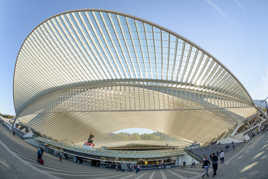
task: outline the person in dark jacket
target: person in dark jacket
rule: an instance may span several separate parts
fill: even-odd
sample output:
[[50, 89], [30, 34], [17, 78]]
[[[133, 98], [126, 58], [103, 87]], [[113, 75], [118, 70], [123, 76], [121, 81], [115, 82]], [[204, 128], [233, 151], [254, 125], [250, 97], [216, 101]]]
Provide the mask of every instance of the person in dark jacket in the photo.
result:
[[202, 178], [205, 176], [209, 177], [208, 171], [210, 164], [210, 162], [206, 156], [203, 161], [204, 175], [203, 173]]
[[37, 162], [43, 165], [44, 161], [43, 163], [43, 158], [42, 158], [44, 150], [42, 149], [44, 148], [39, 148], [37, 152]]
[[136, 175], [140, 170], [140, 168], [138, 164], [136, 167]]
[[218, 170], [218, 159], [217, 154], [216, 156], [214, 152], [212, 155], [212, 161], [213, 173], [213, 177], [216, 176], [217, 168]]
[[235, 150], [235, 146], [234, 142], [232, 142], [232, 146], [233, 152]]

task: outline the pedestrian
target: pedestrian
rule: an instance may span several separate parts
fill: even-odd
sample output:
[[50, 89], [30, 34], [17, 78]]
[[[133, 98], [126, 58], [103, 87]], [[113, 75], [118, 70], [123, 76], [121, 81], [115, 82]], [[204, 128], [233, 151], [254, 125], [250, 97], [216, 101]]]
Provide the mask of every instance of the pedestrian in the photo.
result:
[[41, 158], [41, 148], [38, 148], [37, 153], [37, 160], [39, 163], [39, 159]]
[[76, 163], [77, 163], [77, 157], [75, 155], [73, 158], [73, 162]]
[[207, 157], [205, 157], [203, 161], [203, 166], [202, 166], [204, 169], [204, 175], [203, 173], [202, 178], [204, 178], [204, 176], [210, 177], [209, 176], [208, 171], [210, 164], [210, 163]]
[[59, 161], [62, 161], [62, 152], [59, 151], [58, 153]]
[[139, 165], [137, 165], [136, 168], [136, 175], [140, 170]]
[[42, 158], [44, 150], [42, 150], [44, 149], [40, 147], [37, 152], [37, 162], [41, 164], [42, 166], [44, 163], [43, 158]]
[[220, 156], [221, 165], [222, 164], [224, 164], [224, 153], [222, 149], [219, 156]]
[[212, 161], [213, 173], [213, 177], [217, 175], [216, 174], [218, 167], [218, 158], [215, 154], [214, 152], [212, 155]]
[[235, 149], [235, 145], [233, 141], [232, 144], [233, 152]]
[[193, 161], [191, 167], [192, 168], [196, 167], [195, 166], [195, 161]]

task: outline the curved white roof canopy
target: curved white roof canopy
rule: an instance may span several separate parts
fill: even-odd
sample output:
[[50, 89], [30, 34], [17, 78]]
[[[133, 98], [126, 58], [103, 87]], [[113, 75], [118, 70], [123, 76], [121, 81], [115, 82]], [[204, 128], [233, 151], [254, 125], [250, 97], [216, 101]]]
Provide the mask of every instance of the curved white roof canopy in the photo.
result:
[[[102, 83], [106, 89], [108, 83], [120, 86], [132, 86], [154, 91], [172, 94], [172, 90], [168, 90], [163, 92], [162, 88], [183, 89], [197, 94], [213, 95], [213, 98], [238, 102], [239, 106], [234, 103], [228, 103], [228, 107], [237, 107], [254, 106], [251, 97], [243, 86], [230, 71], [211, 55], [204, 50], [193, 43], [177, 34], [157, 25], [133, 16], [105, 10], [88, 9], [66, 12], [52, 17], [46, 20], [36, 27], [27, 37], [23, 43], [18, 55], [14, 75], [14, 103], [16, 112], [18, 116], [30, 105], [45, 95], [66, 88], [71, 88], [87, 84], [93, 88], [98, 88]], [[140, 91], [135, 91], [138, 95], [146, 90]], [[103, 93], [97, 93], [103, 96]]]

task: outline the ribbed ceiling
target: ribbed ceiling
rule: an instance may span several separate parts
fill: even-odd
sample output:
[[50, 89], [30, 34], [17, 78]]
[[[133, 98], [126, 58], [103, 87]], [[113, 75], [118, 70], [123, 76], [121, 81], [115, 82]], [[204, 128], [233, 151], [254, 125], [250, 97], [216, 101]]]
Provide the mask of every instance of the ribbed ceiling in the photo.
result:
[[212, 56], [191, 42], [176, 34], [161, 27], [135, 17], [115, 12], [100, 10], [81, 10], [63, 13], [52, 17], [48, 19], [36, 27], [26, 38], [18, 54], [14, 78], [14, 100], [16, 112], [21, 111], [29, 101], [44, 92], [54, 88], [75, 83], [95, 81], [112, 80], [124, 80], [128, 79], [141, 80], [158, 80], [169, 81], [176, 84], [181, 87], [211, 91], [215, 93], [231, 97], [247, 104], [252, 104], [252, 100], [245, 89], [237, 79], [222, 65]]

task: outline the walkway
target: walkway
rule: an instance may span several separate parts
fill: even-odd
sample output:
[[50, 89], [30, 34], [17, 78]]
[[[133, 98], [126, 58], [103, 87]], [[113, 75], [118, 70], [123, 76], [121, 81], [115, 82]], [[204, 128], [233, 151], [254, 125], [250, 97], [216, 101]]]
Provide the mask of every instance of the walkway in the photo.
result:
[[1, 179], [26, 178], [30, 179], [61, 178], [65, 178], [69, 179], [74, 178], [85, 179], [83, 178], [102, 179], [161, 179], [178, 178], [182, 179], [191, 178], [197, 178], [201, 175], [202, 169], [198, 168], [188, 168], [180, 169], [182, 168], [168, 169], [156, 170], [142, 171], [137, 174], [133, 172], [124, 172], [116, 171], [112, 169], [105, 169], [75, 164], [70, 161], [63, 160], [61, 163], [56, 157], [46, 154], [44, 155], [45, 165], [43, 166], [37, 164], [36, 159], [36, 148], [32, 147], [16, 136], [14, 137], [11, 133], [1, 126], [0, 127], [0, 173], [5, 175], [1, 175]]
[[268, 134], [266, 131], [266, 133], [260, 136], [255, 137], [253, 140], [240, 151], [227, 161], [224, 166], [220, 167], [218, 175], [218, 176], [214, 178], [225, 179], [267, 179], [268, 177], [268, 172], [267, 168], [268, 162]]
[[[133, 172], [121, 172], [110, 169], [105, 169], [75, 164], [65, 160], [61, 162], [53, 156], [46, 154], [44, 155], [45, 165], [43, 166], [36, 163], [36, 149], [29, 145], [19, 138], [13, 136], [4, 128], [0, 125], [0, 167], [1, 179], [12, 179], [21, 178], [36, 179], [34, 178], [43, 179], [47, 178], [51, 179], [68, 178], [66, 179], [77, 178], [82, 179], [86, 178], [103, 179], [176, 179], [192, 179], [201, 178], [202, 169], [196, 168], [180, 168], [156, 170], [142, 171], [137, 174]], [[240, 150], [237, 150], [226, 155], [227, 159], [225, 165], [220, 165], [218, 175], [214, 178], [221, 179], [268, 179], [268, 170], [266, 169], [268, 164], [268, 133], [264, 134], [264, 135], [255, 137], [250, 143]]]

